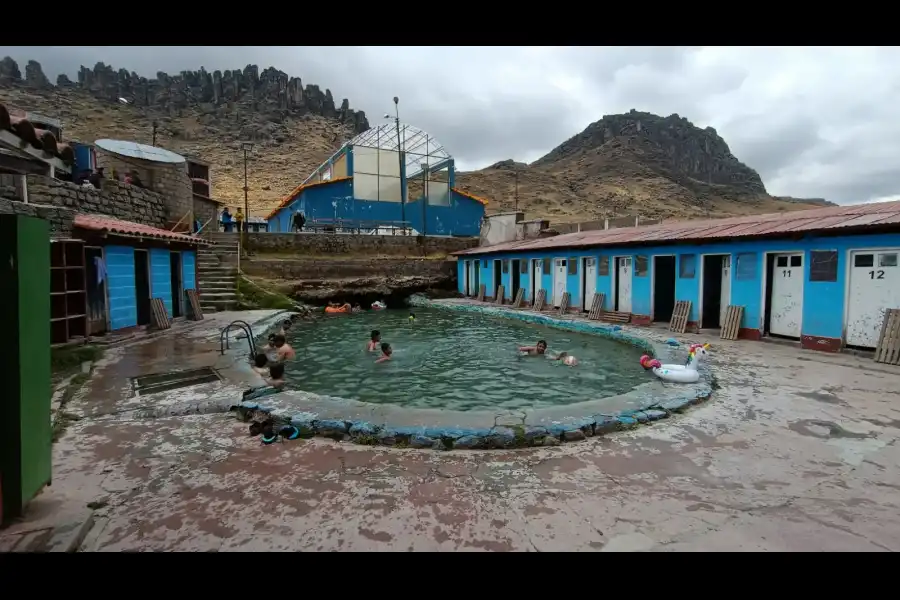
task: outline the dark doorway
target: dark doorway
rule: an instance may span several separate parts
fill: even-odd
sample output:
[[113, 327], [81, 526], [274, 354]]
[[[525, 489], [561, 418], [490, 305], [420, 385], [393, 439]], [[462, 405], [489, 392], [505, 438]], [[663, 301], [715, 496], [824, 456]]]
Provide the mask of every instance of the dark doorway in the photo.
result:
[[774, 284], [773, 280], [776, 266], [776, 255], [767, 253], [766, 258], [765, 301], [763, 331], [763, 335], [771, 335], [770, 331], [771, 323], [771, 309]]
[[619, 312], [619, 298], [620, 276], [620, 264], [621, 258], [617, 257], [613, 261], [614, 274], [613, 281], [613, 297], [612, 306], [614, 311]]
[[502, 284], [502, 269], [503, 261], [499, 260], [494, 260], [493, 277], [493, 288], [491, 292], [491, 296], [496, 300], [499, 288]]
[[183, 296], [181, 252], [170, 252], [171, 280], [172, 308], [173, 314], [173, 318], [183, 316], [182, 306], [183, 302]]
[[480, 272], [481, 260], [474, 260], [473, 277], [473, 287], [472, 292], [475, 296], [480, 293]]
[[676, 256], [655, 256], [654, 261], [654, 283], [653, 306], [653, 322], [669, 322], [673, 313], [676, 299]]
[[106, 276], [105, 269], [101, 267], [103, 260], [102, 248], [85, 247], [85, 271], [87, 295], [87, 312], [89, 335], [98, 335], [107, 331], [106, 292]]
[[151, 319], [149, 265], [149, 254], [147, 250], [134, 250], [135, 270], [135, 283], [137, 311], [137, 319], [138, 325], [145, 325], [149, 324]]
[[726, 257], [722, 255], [708, 255], [703, 257], [703, 283], [702, 310], [700, 327], [704, 329], [715, 329], [721, 327], [720, 319], [722, 303], [723, 261]]
[[510, 297], [514, 299], [516, 298], [520, 287], [520, 272], [521, 268], [519, 260], [512, 260], [510, 270], [511, 276], [510, 278], [511, 282]]

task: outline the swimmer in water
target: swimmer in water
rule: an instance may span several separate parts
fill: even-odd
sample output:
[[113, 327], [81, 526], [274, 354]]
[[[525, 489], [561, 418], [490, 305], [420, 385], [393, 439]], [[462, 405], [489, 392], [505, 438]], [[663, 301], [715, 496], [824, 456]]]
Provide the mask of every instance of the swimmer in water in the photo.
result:
[[377, 350], [381, 339], [381, 335], [379, 330], [372, 330], [371, 333], [369, 342], [367, 344], [367, 348], [366, 348], [368, 352], [373, 352]]
[[295, 358], [296, 355], [294, 349], [287, 343], [284, 335], [278, 334], [273, 338], [273, 346], [276, 354], [279, 361], [289, 360]]
[[269, 375], [268, 364], [268, 358], [264, 352], [261, 352], [255, 355], [253, 370], [258, 374], [264, 377]]
[[540, 340], [533, 346], [523, 346], [518, 348], [518, 351], [530, 355], [535, 356], [540, 355], [544, 355], [547, 349], [547, 342], [544, 340]]
[[261, 352], [266, 353], [271, 352], [275, 350], [274, 341], [276, 334], [273, 333], [268, 336], [267, 340], [267, 344], [261, 348]]
[[568, 366], [575, 366], [578, 364], [578, 360], [573, 356], [564, 351], [565, 352], [561, 352], [556, 356], [551, 358], [551, 360], [558, 361]]
[[389, 343], [383, 342], [385, 343], [381, 343], [381, 347], [382, 355], [379, 359], [375, 361], [376, 364], [385, 362], [391, 360], [392, 354], [392, 349]]
[[281, 328], [279, 333], [284, 336], [288, 334], [287, 333], [290, 329], [292, 325], [293, 324], [291, 320], [287, 319], [281, 324]]
[[266, 383], [273, 388], [278, 389], [282, 389], [285, 384], [285, 367], [284, 363], [275, 363], [270, 366], [269, 373], [269, 377], [265, 378]]
[[414, 322], [416, 319], [415, 315], [414, 313], [410, 313], [408, 319], [410, 323]]

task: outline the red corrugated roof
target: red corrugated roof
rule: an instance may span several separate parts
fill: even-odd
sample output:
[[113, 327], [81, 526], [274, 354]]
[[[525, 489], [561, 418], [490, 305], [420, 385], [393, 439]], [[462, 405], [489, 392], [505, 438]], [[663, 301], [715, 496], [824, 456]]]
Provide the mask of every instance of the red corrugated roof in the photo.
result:
[[52, 132], [37, 128], [26, 118], [24, 111], [0, 104], [0, 129], [9, 131], [33, 147], [43, 151], [61, 160], [68, 165], [74, 164], [75, 160], [74, 150], [68, 144], [58, 141]]
[[455, 188], [450, 188], [453, 192], [463, 196], [481, 203], [481, 204], [486, 205], [488, 204], [488, 200], [474, 195], [470, 193], [454, 187]]
[[80, 214], [74, 218], [74, 227], [86, 230], [131, 236], [135, 236], [176, 241], [189, 244], [209, 244], [209, 242], [201, 238], [135, 223], [98, 215]]
[[454, 253], [458, 255], [580, 247], [637, 244], [649, 242], [662, 242], [716, 240], [727, 238], [767, 236], [782, 234], [806, 233], [846, 228], [900, 225], [900, 201], [887, 202], [831, 207], [700, 221], [672, 222], [645, 226], [579, 232], [546, 238], [501, 243], [491, 246], [478, 247]]

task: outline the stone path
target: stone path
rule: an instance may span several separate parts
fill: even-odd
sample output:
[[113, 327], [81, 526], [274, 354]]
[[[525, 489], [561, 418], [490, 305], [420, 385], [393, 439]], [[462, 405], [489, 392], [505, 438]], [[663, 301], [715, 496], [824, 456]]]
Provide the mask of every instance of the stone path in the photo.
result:
[[[159, 370], [162, 364], [203, 362], [209, 342], [196, 338], [191, 353], [162, 338], [127, 348], [101, 365], [88, 393], [75, 402], [87, 417], [73, 425], [55, 448], [54, 484], [34, 504], [53, 502], [81, 509], [94, 501], [94, 526], [81, 546], [86, 551], [163, 550], [379, 550], [610, 551], [900, 550], [900, 447], [900, 370], [857, 357], [829, 355], [770, 344], [712, 340], [712, 363], [721, 386], [711, 401], [683, 415], [640, 429], [558, 447], [515, 451], [447, 452], [370, 448], [318, 439], [265, 446], [246, 436], [246, 427], [222, 414], [133, 421], [108, 415], [129, 402], [122, 388], [137, 367]], [[685, 335], [684, 341], [710, 341]]]

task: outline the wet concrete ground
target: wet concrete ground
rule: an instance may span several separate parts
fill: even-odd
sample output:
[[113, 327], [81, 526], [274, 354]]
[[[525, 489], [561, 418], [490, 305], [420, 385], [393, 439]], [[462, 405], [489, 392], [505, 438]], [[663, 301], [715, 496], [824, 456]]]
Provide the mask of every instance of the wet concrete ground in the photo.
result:
[[711, 401], [680, 416], [632, 431], [553, 448], [511, 451], [448, 452], [370, 448], [316, 439], [265, 446], [246, 435], [246, 426], [225, 415], [197, 415], [141, 420], [128, 419], [123, 407], [132, 406], [127, 378], [138, 374], [217, 363], [218, 342], [207, 329], [192, 333], [191, 349], [178, 339], [162, 338], [117, 350], [106, 359], [84, 394], [70, 405], [85, 415], [55, 446], [54, 485], [35, 501], [35, 513], [52, 509], [61, 514], [96, 501], [95, 524], [82, 549], [92, 551], [163, 550], [368, 550], [613, 551], [900, 550], [900, 447], [900, 370], [857, 357], [830, 355], [759, 342], [727, 342], [683, 335], [684, 342], [712, 341], [712, 365], [721, 386]]

